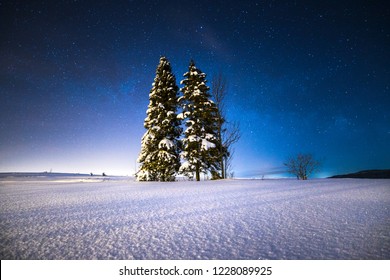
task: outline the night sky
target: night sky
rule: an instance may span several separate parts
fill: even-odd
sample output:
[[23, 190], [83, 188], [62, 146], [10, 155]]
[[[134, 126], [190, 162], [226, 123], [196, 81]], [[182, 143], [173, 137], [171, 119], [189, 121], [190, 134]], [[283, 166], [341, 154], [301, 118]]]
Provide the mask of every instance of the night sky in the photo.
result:
[[227, 120], [240, 122], [242, 137], [235, 147], [234, 168], [236, 177], [254, 177], [281, 171], [285, 158], [298, 152], [311, 153], [323, 163], [319, 177], [368, 169], [390, 169], [390, 12], [385, 1], [125, 1], [0, 1], [0, 172], [37, 171], [103, 173], [118, 175], [130, 175], [134, 172], [144, 128], [148, 98], [160, 56], [164, 55], [170, 60], [178, 85], [192, 58], [209, 79], [221, 72], [228, 81]]

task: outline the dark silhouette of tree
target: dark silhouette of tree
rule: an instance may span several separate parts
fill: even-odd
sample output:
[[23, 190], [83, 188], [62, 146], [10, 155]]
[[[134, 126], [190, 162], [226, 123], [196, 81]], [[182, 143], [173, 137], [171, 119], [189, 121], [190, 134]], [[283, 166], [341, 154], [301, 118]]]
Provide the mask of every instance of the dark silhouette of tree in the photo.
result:
[[313, 155], [309, 154], [304, 154], [300, 153], [287, 159], [287, 161], [283, 164], [288, 168], [288, 172], [295, 175], [296, 176], [298, 180], [307, 180], [310, 175], [314, 172], [318, 170], [320, 166], [320, 162], [318, 160], [314, 159]]
[[211, 93], [216, 105], [218, 109], [217, 132], [217, 138], [220, 145], [218, 145], [219, 149], [219, 164], [218, 168], [220, 172], [219, 174], [213, 174], [213, 177], [223, 179], [228, 178], [229, 174], [235, 174], [232, 170], [232, 160], [234, 153], [233, 144], [239, 140], [241, 136], [239, 125], [237, 122], [228, 122], [226, 119], [225, 106], [225, 102], [227, 94], [227, 81], [221, 73], [213, 78], [212, 83], [212, 89]]

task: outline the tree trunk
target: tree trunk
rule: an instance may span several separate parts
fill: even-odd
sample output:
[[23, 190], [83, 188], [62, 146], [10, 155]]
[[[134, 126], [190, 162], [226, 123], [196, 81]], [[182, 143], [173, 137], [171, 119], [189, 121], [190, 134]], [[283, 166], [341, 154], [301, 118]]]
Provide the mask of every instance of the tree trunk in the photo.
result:
[[225, 179], [226, 177], [225, 168], [223, 156], [221, 158], [220, 164], [221, 162], [221, 179]]

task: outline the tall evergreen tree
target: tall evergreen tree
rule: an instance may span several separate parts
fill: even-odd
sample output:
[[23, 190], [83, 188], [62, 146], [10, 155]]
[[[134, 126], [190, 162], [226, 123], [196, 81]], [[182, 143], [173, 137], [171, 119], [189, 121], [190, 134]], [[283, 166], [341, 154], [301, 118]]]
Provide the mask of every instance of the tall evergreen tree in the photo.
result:
[[142, 139], [141, 151], [138, 160], [141, 165], [139, 170], [136, 175], [138, 181], [174, 181], [176, 173], [180, 166], [180, 143], [179, 138], [181, 134], [180, 122], [176, 115], [178, 104], [178, 87], [169, 62], [165, 57], [161, 57], [159, 64], [156, 70], [156, 75], [149, 96], [150, 100], [147, 111], [147, 116], [144, 122], [144, 126], [147, 130]]
[[184, 74], [185, 79], [180, 82], [185, 86], [181, 90], [183, 95], [178, 99], [183, 111], [178, 115], [179, 119], [184, 120], [186, 128], [184, 132], [184, 136], [182, 140], [182, 148], [183, 150], [181, 154], [184, 161], [180, 169], [180, 172], [191, 178], [195, 175], [197, 181], [200, 181], [200, 174], [210, 172], [215, 174], [218, 164], [219, 144], [217, 134], [218, 109], [210, 98], [209, 88], [206, 84], [206, 74], [196, 67], [194, 61], [190, 61], [189, 71]]

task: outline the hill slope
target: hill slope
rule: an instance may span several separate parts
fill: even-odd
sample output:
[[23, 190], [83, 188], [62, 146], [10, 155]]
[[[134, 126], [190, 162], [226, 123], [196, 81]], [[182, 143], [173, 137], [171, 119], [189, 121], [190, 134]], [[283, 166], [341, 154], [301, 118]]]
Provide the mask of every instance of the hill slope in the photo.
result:
[[328, 178], [357, 178], [376, 179], [390, 179], [390, 169], [386, 169], [384, 170], [367, 170], [361, 171], [354, 173], [340, 175], [336, 175]]

